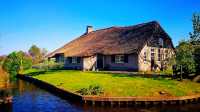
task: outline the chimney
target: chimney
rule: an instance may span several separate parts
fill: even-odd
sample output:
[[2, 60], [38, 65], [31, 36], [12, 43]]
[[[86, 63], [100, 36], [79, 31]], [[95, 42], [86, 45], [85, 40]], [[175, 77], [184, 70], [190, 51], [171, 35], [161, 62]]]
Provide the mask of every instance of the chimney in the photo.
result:
[[91, 26], [87, 26], [86, 33], [87, 34], [93, 31], [93, 27]]

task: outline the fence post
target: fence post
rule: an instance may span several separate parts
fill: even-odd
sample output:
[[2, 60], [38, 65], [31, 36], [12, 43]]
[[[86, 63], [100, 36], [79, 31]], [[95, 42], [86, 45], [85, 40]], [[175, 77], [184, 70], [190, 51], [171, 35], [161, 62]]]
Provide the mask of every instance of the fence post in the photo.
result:
[[181, 74], [180, 72], [181, 78], [181, 82], [183, 78], [182, 75], [182, 65], [180, 65], [180, 68], [181, 72], [180, 70]]

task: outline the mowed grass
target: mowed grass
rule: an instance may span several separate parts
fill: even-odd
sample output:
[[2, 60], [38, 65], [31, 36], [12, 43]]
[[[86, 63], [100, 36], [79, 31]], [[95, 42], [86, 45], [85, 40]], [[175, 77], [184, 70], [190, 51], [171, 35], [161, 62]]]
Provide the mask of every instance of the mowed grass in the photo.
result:
[[87, 88], [91, 85], [99, 85], [103, 88], [104, 92], [101, 96], [118, 96], [116, 97], [123, 96], [161, 96], [164, 94], [160, 94], [161, 91], [166, 93], [168, 97], [169, 96], [182, 96], [187, 95], [200, 94], [200, 84], [190, 81], [182, 81], [182, 82], [174, 80], [161, 78], [147, 78], [132, 76], [124, 74], [115, 74], [99, 72], [86, 72], [70, 70], [60, 70], [45, 72], [44, 72], [39, 73], [41, 74], [33, 75], [33, 73], [37, 72], [37, 70], [29, 70], [24, 72], [24, 74], [32, 74], [33, 79], [34, 78], [35, 78], [49, 83], [56, 86], [56, 87], [64, 89], [73, 92], [75, 92], [83, 88]]

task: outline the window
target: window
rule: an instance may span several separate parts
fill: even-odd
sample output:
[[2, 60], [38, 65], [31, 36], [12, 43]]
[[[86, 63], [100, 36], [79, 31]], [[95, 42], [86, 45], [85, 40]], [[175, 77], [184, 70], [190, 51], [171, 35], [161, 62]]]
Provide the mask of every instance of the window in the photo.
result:
[[124, 63], [125, 59], [124, 61], [125, 58], [124, 55], [115, 55], [115, 63]]
[[145, 50], [144, 55], [144, 61], [147, 61], [147, 52]]
[[169, 54], [168, 50], [165, 50], [165, 59], [169, 58], [168, 57], [168, 52]]
[[155, 52], [154, 48], [151, 48], [151, 60], [154, 60], [155, 58]]
[[64, 62], [64, 55], [61, 55], [59, 60], [61, 61], [59, 62]]
[[73, 64], [77, 63], [77, 57], [72, 57], [72, 63], [75, 63]]
[[161, 61], [161, 49], [158, 49], [158, 61]]
[[59, 63], [63, 63], [65, 58], [64, 59], [64, 54], [56, 54], [56, 62]]
[[68, 57], [68, 59], [69, 63], [76, 64], [81, 62], [81, 57]]

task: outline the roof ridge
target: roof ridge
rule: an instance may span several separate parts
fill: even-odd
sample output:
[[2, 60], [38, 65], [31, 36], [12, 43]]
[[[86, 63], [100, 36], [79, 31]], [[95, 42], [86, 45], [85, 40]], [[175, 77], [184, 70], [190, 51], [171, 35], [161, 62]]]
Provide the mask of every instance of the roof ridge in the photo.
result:
[[147, 22], [145, 22], [137, 24], [124, 26], [113, 26], [109, 27], [96, 30], [91, 32], [87, 34], [84, 35], [87, 35], [91, 33], [95, 33], [94, 32], [110, 29], [115, 28], [123, 28], [134, 27], [142, 25], [155, 24], [159, 24], [159, 22], [155, 20]]

